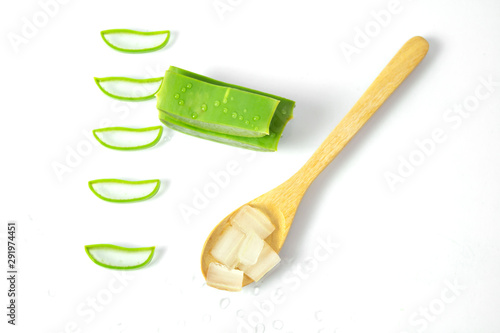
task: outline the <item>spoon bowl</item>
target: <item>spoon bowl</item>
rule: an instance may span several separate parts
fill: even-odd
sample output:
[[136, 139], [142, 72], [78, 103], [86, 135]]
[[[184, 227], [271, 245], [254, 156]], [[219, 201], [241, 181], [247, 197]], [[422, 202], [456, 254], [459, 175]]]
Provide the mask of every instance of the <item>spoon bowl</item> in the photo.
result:
[[[301, 200], [307, 189], [314, 180], [324, 169], [341, 151], [366, 122], [423, 59], [428, 51], [428, 43], [423, 37], [414, 37], [407, 41], [347, 114], [340, 122], [300, 170], [289, 179], [277, 187], [246, 204], [263, 211], [270, 219], [276, 228], [265, 240], [278, 254], [281, 249], [290, 229], [296, 212]], [[210, 233], [203, 247], [201, 259], [201, 270], [206, 279], [209, 264], [216, 261], [210, 252], [233, 215], [240, 209], [238, 208], [221, 221]], [[243, 287], [253, 282], [246, 274], [243, 281]]]

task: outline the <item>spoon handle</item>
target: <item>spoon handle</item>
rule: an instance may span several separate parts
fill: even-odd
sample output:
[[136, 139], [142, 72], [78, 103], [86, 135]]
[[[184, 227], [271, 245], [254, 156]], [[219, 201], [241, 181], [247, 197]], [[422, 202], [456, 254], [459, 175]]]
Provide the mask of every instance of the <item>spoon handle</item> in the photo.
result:
[[295, 182], [297, 191], [297, 186], [303, 187], [301, 193], [306, 190], [312, 182], [324, 169], [340, 152], [375, 112], [416, 67], [424, 57], [428, 50], [428, 43], [423, 37], [414, 37], [408, 40], [382, 71], [361, 97], [320, 146], [306, 163], [292, 178]]

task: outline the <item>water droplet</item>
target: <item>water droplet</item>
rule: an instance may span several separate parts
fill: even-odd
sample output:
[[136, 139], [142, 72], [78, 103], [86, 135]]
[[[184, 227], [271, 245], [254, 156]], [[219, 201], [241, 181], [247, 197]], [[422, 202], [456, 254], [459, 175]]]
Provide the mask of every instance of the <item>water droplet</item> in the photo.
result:
[[205, 314], [202, 319], [204, 323], [209, 323], [211, 320], [211, 316], [209, 314]]
[[244, 109], [243, 112], [246, 113], [247, 113], [247, 109]]
[[223, 110], [224, 113], [227, 113], [228, 111], [227, 107], [226, 109], [225, 107]]
[[232, 102], [234, 99], [234, 97], [231, 96], [230, 99]]
[[180, 105], [184, 105], [184, 101], [183, 100], [179, 100], [178, 104]]
[[276, 135], [276, 133], [272, 132], [270, 134], [271, 137], [275, 137]]
[[201, 110], [204, 111], [208, 110], [207, 109], [207, 105], [206, 104], [202, 104], [201, 106]]
[[189, 89], [192, 88], [192, 84], [190, 83], [188, 83], [186, 87]]
[[315, 319], [318, 321], [322, 321], [324, 317], [323, 312], [321, 311], [317, 311], [315, 314]]
[[186, 88], [183, 87], [181, 90], [181, 92], [186, 92]]
[[235, 112], [233, 112], [231, 116], [233, 117], [231, 118], [237, 118], [238, 114]]
[[256, 125], [254, 128], [255, 131], [258, 131], [259, 129]]
[[191, 116], [194, 120], [195, 119], [198, 117], [198, 113], [194, 112], [191, 114]]
[[245, 122], [245, 124], [249, 125], [247, 124], [251, 123], [247, 120]]
[[227, 98], [224, 98], [223, 100], [223, 104], [227, 104], [228, 100], [227, 102]]
[[221, 299], [219, 304], [221, 309], [225, 309], [229, 306], [230, 302], [231, 301], [227, 298], [222, 298], [224, 299]]
[[256, 286], [255, 285], [253, 292], [253, 293], [255, 296], [259, 295], [260, 291], [260, 288]]
[[243, 120], [243, 116], [240, 115], [238, 118], [239, 120]]
[[255, 333], [264, 333], [265, 331], [265, 326], [261, 323], [259, 323], [255, 328]]
[[281, 111], [282, 114], [286, 114], [288, 112], [284, 109], [282, 110]]
[[175, 99], [179, 99], [180, 98], [180, 94], [176, 93], [174, 96]]
[[255, 121], [259, 120], [260, 118], [260, 116], [254, 116], [253, 119]]
[[215, 107], [220, 106], [220, 101], [216, 100], [214, 104], [214, 106], [217, 106]]
[[273, 327], [278, 330], [281, 330], [284, 326], [283, 322], [280, 320], [275, 320], [273, 323]]
[[238, 317], [243, 318], [244, 316], [244, 311], [240, 309], [240, 310], [237, 311], [236, 314]]

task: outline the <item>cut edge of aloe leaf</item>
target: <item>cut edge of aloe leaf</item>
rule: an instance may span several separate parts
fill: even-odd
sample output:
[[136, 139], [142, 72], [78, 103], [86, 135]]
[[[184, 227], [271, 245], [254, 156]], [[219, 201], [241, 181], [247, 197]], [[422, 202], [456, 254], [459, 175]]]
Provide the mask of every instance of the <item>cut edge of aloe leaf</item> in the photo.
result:
[[[114, 76], [112, 77], [104, 77], [102, 78], [94, 77], [94, 80], [101, 91], [108, 96], [119, 100], [128, 101], [143, 101], [153, 99], [160, 88], [164, 77], [151, 78], [143, 79], [138, 79], [126, 77], [118, 77]], [[158, 88], [152, 93], [142, 96], [138, 97], [134, 97], [122, 96], [114, 94], [105, 89], [101, 84], [101, 82], [107, 82], [109, 81], [118, 81], [134, 83], [138, 85], [149, 83], [154, 83], [159, 82]]]
[[[168, 43], [171, 34], [169, 30], [155, 31], [147, 32], [128, 29], [108, 29], [100, 32], [100, 34], [105, 43], [113, 49], [121, 52], [130, 53], [144, 53], [156, 51], [164, 47]], [[144, 48], [140, 49], [129, 48], [125, 48], [117, 46], [111, 43], [105, 36], [111, 34], [127, 34], [141, 36], [150, 36], [166, 34], [166, 37], [163, 42], [153, 47]]]
[[[88, 182], [88, 185], [91, 191], [99, 198], [105, 201], [117, 203], [128, 203], [141, 201], [149, 199], [156, 195], [159, 189], [161, 183], [159, 179], [144, 180], [138, 181], [132, 181], [110, 178], [105, 179], [99, 179], [93, 180]], [[107, 183], [124, 184], [132, 186], [146, 184], [150, 184], [154, 183], [156, 184], [153, 190], [148, 194], [144, 196], [128, 199], [115, 199], [106, 197], [102, 195], [94, 189], [94, 185], [101, 183]]]
[[[86, 245], [85, 250], [89, 258], [96, 264], [103, 267], [111, 269], [135, 269], [143, 267], [149, 263], [152, 259], [154, 255], [155, 250], [155, 246], [149, 247], [132, 248], [124, 247], [119, 246], [111, 244], [93, 244], [91, 245]], [[100, 261], [91, 254], [91, 249], [96, 249], [94, 248], [111, 249], [121, 251], [125, 253], [130, 252], [146, 251], [150, 251], [149, 255], [145, 261], [137, 265], [129, 266], [119, 266], [111, 265], [104, 263]]]
[[[171, 117], [166, 113], [162, 111], [159, 111], [159, 119], [164, 125], [172, 129], [185, 134], [204, 139], [219, 143], [221, 143], [240, 148], [243, 148], [263, 152], [272, 152], [276, 151], [282, 133], [286, 124], [289, 119], [283, 121], [282, 127], [277, 127], [275, 132], [271, 133], [271, 136], [266, 136], [258, 138], [241, 137], [209, 131], [193, 127], [185, 123], [183, 123]], [[269, 144], [264, 144], [267, 140]]]
[[[138, 128], [116, 127], [110, 127], [97, 129], [93, 130], [93, 134], [97, 141], [107, 148], [118, 150], [137, 150], [149, 148], [157, 144], [161, 138], [163, 131], [163, 126], [152, 126], [154, 127]], [[146, 144], [137, 146], [114, 146], [106, 142], [98, 136], [98, 133], [106, 132], [119, 131], [135, 133], [139, 133], [151, 131], [157, 131], [158, 131], [156, 138], [152, 141]]]

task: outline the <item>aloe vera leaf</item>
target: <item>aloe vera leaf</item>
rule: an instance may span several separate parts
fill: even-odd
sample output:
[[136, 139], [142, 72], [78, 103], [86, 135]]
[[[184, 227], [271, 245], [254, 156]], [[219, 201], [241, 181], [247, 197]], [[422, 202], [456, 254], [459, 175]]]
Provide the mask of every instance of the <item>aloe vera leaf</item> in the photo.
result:
[[86, 245], [85, 250], [90, 259], [99, 266], [112, 269], [135, 269], [140, 268], [148, 264], [153, 258], [155, 247], [128, 248], [110, 244], [95, 244], [93, 245]]
[[249, 137], [261, 137], [269, 134], [269, 126], [280, 100], [235, 88], [218, 85], [200, 80], [171, 71], [167, 71], [160, 89], [157, 94], [157, 109], [166, 112], [171, 116], [194, 127], [225, 134]]
[[118, 179], [96, 179], [98, 180], [93, 180], [88, 183], [90, 190], [99, 198], [106, 201], [118, 203], [126, 203], [146, 200], [154, 196], [158, 192], [160, 185], [160, 180], [156, 179], [150, 180], [134, 181], [130, 181]]
[[95, 81], [100, 90], [105, 94], [113, 98], [126, 101], [142, 101], [154, 98], [160, 87], [164, 77], [141, 79], [137, 79], [125, 77], [105, 77], [103, 78], [94, 78]]
[[219, 133], [193, 127], [175, 119], [166, 113], [159, 111], [159, 119], [163, 124], [172, 129], [192, 136], [241, 148], [244, 148], [257, 151], [269, 152], [276, 151], [285, 123], [281, 122], [279, 127], [273, 129], [273, 123], [271, 123], [271, 134], [263, 137], [255, 138], [235, 136]]
[[168, 43], [170, 36], [170, 31], [166, 30], [162, 31], [145, 32], [127, 29], [110, 29], [101, 31], [101, 36], [105, 43], [112, 48], [118, 51], [129, 53], [139, 53], [152, 52], [161, 49]]
[[159, 115], [161, 120], [166, 126], [170, 128], [186, 134], [205, 139], [234, 146], [252, 150], [269, 152], [277, 150], [278, 143], [288, 121], [293, 118], [293, 109], [295, 105], [294, 101], [282, 97], [235, 85], [216, 80], [202, 75], [185, 70], [177, 67], [171, 66], [168, 70], [203, 81], [212, 83], [218, 85], [236, 88], [254, 93], [259, 94], [280, 100], [270, 125], [270, 134], [266, 136], [258, 138], [249, 138], [218, 133], [193, 127], [177, 120], [165, 113], [160, 111]]
[[140, 128], [112, 127], [97, 129], [93, 130], [93, 134], [99, 143], [108, 148], [118, 150], [137, 150], [151, 147], [157, 144], [161, 138], [163, 130], [163, 126], [153, 126], [155, 127]]

